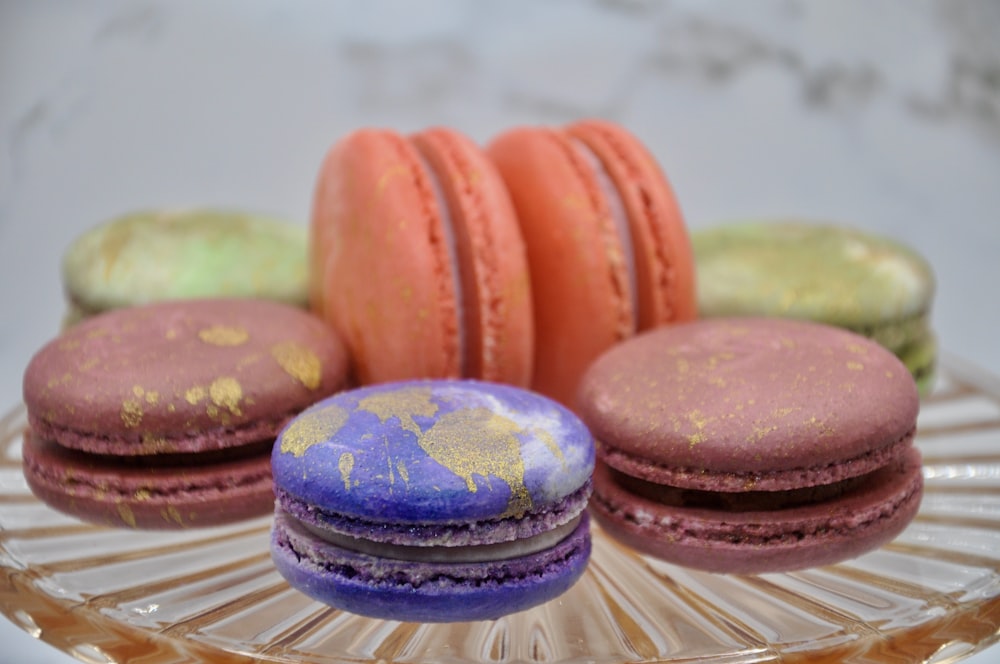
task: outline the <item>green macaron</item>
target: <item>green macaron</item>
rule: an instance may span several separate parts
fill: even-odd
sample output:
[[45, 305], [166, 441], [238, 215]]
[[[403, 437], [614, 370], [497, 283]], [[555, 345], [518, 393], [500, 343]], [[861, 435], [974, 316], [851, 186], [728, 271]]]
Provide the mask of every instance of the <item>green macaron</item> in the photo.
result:
[[66, 324], [109, 310], [164, 300], [218, 297], [249, 297], [273, 300], [299, 306], [307, 305], [307, 233], [304, 226], [234, 211], [206, 209], [185, 209], [166, 211], [142, 211], [120, 217], [93, 228], [77, 238], [65, 252], [62, 264], [62, 281], [69, 304]]
[[692, 242], [696, 259], [698, 302], [702, 317], [751, 315], [796, 318], [843, 327], [873, 339], [896, 354], [912, 372], [922, 394], [930, 391], [937, 354], [936, 341], [930, 325], [930, 312], [936, 284], [931, 267], [924, 258], [900, 242], [847, 226], [796, 221], [764, 221], [729, 224], [692, 232]]

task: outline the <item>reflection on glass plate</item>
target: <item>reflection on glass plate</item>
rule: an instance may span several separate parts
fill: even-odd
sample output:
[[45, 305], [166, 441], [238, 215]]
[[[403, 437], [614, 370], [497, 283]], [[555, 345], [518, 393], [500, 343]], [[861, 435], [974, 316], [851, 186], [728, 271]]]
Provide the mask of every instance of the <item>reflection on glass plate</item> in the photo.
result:
[[566, 595], [545, 605], [492, 622], [424, 625], [367, 619], [326, 607], [289, 588], [269, 562], [267, 517], [220, 528], [167, 533], [117, 530], [87, 525], [49, 509], [33, 497], [20, 474], [20, 448], [26, 416], [19, 406], [0, 423], [0, 610], [29, 633], [87, 662], [174, 662], [208, 659], [218, 662], [425, 662], [714, 661], [718, 662], [817, 661], [954, 661], [1000, 639], [1000, 381], [951, 360], [943, 369], [939, 388], [922, 406], [918, 440], [925, 459], [926, 494], [918, 517], [896, 541], [873, 553], [839, 565], [786, 574], [731, 576], [695, 572], [632, 553], [595, 528], [593, 558], [586, 574]]

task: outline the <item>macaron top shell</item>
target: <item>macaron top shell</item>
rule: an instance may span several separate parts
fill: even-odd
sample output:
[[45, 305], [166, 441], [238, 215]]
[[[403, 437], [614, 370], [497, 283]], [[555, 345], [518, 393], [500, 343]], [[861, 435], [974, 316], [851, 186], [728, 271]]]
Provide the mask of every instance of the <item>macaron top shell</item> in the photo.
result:
[[280, 435], [273, 450], [272, 465], [276, 486], [316, 510], [375, 523], [449, 524], [520, 518], [530, 513], [543, 513], [589, 484], [594, 464], [594, 446], [589, 432], [571, 412], [545, 397], [509, 386], [475, 381], [442, 381], [388, 383], [344, 392], [316, 404], [293, 420]]
[[322, 321], [300, 309], [271, 301], [247, 299], [167, 301], [140, 307], [120, 309], [90, 318], [48, 343], [31, 359], [24, 376], [23, 390], [30, 422], [39, 434], [71, 447], [102, 453], [129, 454], [193, 451], [237, 445], [275, 435], [288, 417], [343, 386], [348, 359], [341, 343]]
[[357, 379], [362, 384], [414, 378], [475, 378], [525, 385], [530, 378], [533, 347], [531, 300], [524, 247], [508, 195], [492, 164], [468, 138], [448, 129], [429, 129], [407, 138], [389, 130], [361, 129], [345, 137], [331, 148], [322, 166], [316, 189], [311, 227], [310, 282], [312, 307], [338, 330], [350, 349]]
[[[692, 241], [697, 260], [698, 296], [703, 314], [713, 316], [753, 315], [773, 315], [821, 321], [861, 331], [864, 327], [924, 316], [930, 307], [935, 285], [933, 274], [927, 261], [908, 248], [892, 240], [844, 226], [788, 221], [744, 223], [722, 226], [692, 233]], [[909, 339], [921, 332], [924, 322], [919, 321], [921, 329], [906, 335]]]
[[[753, 488], [757, 476], [782, 471], [782, 480], [795, 482], [798, 472], [825, 472], [848, 460], [894, 455], [893, 448], [908, 445], [914, 429], [918, 407], [917, 391], [910, 374], [895, 356], [874, 342], [842, 329], [808, 322], [750, 317], [731, 319], [708, 319], [657, 329], [613, 348], [594, 363], [583, 379], [579, 396], [580, 417], [590, 426], [604, 457], [609, 451], [643, 463], [687, 470], [690, 479], [730, 472]], [[875, 458], [870, 466], [882, 465], [884, 458]], [[709, 484], [698, 488], [726, 490]]]
[[62, 271], [64, 287], [72, 303], [87, 314], [161, 300], [215, 297], [260, 297], [302, 306], [307, 304], [306, 231], [304, 227], [264, 217], [223, 210], [200, 209], [158, 210], [126, 215], [96, 227], [76, 239], [63, 256]]

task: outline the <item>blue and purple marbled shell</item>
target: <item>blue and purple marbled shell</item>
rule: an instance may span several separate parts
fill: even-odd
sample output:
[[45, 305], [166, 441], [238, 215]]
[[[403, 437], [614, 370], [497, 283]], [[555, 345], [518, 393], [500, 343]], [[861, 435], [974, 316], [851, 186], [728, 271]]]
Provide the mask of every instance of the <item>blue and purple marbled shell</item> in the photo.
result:
[[[515, 387], [475, 381], [429, 380], [382, 384], [345, 392], [315, 404], [292, 421], [277, 438], [272, 457], [274, 480], [282, 506], [303, 520], [312, 520], [303, 511], [322, 513], [330, 518], [399, 527], [501, 522], [535, 518], [541, 531], [552, 525], [540, 523], [572, 497], [576, 513], [586, 504], [594, 462], [594, 444], [590, 432], [574, 414], [548, 398]], [[556, 519], [562, 523], [576, 514]], [[517, 538], [530, 533], [510, 534]]]

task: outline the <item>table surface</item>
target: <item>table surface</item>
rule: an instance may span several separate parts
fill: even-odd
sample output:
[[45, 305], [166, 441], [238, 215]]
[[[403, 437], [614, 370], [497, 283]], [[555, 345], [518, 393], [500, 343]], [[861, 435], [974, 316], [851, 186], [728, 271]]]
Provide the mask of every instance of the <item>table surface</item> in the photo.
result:
[[[1000, 3], [985, 0], [806, 3], [798, 0], [657, 2], [650, 0], [533, 3], [523, 0], [344, 3], [221, 0], [216, 2], [73, 3], [46, 0], [0, 4], [0, 311], [0, 402], [5, 410], [20, 400], [20, 377], [31, 354], [55, 333], [64, 310], [58, 264], [67, 244], [85, 228], [137, 208], [203, 205], [248, 209], [306, 223], [317, 166], [333, 140], [358, 126], [375, 125], [410, 131], [439, 123], [454, 126], [481, 142], [515, 124], [556, 124], [597, 115], [624, 123], [648, 145], [672, 181], [691, 229], [739, 219], [788, 217], [845, 222], [901, 240], [929, 258], [939, 280], [933, 318], [942, 347], [994, 374], [1000, 374], [1000, 348], [995, 342], [1000, 310], [992, 290], [1000, 280], [1000, 218]], [[55, 664], [72, 660], [0, 619], [3, 647], [17, 662]], [[1000, 658], [997, 646], [966, 661], [981, 664]]]

